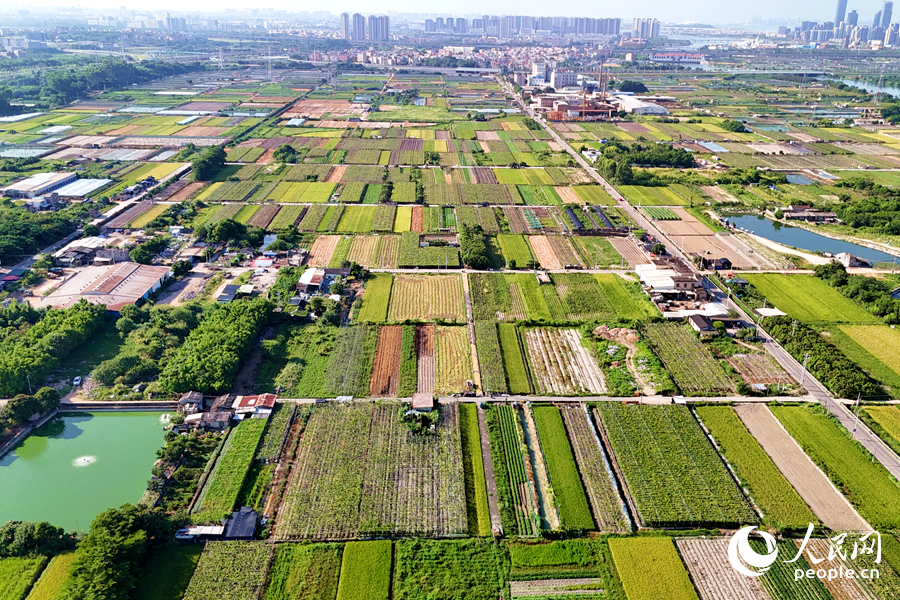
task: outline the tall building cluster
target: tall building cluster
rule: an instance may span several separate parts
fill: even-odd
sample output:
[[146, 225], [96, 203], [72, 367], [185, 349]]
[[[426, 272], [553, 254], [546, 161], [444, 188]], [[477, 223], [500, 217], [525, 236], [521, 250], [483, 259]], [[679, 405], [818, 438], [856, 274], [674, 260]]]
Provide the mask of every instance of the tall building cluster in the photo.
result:
[[648, 39], [657, 38], [660, 34], [660, 24], [657, 19], [635, 18], [633, 20], [631, 38]]
[[390, 38], [390, 24], [388, 16], [381, 16], [371, 15], [367, 17], [355, 12], [352, 16], [348, 13], [341, 13], [341, 38], [353, 41], [388, 41]]
[[856, 10], [847, 11], [849, 0], [837, 0], [834, 21], [819, 23], [804, 20], [797, 29], [791, 30], [785, 27], [779, 29], [779, 34], [785, 34], [798, 41], [805, 43], [826, 42], [833, 39], [844, 40], [845, 44], [855, 46], [875, 43], [887, 46], [900, 46], [900, 23], [892, 23], [893, 13], [893, 1], [884, 1], [882, 7], [875, 15], [871, 25], [859, 25], [859, 16]]
[[620, 35], [621, 18], [587, 18], [516, 16], [498, 16], [484, 15], [479, 18], [470, 19], [446, 17], [439, 17], [425, 20], [424, 27], [426, 33], [434, 33], [480, 35], [508, 39], [536, 35], [592, 34], [599, 35]]

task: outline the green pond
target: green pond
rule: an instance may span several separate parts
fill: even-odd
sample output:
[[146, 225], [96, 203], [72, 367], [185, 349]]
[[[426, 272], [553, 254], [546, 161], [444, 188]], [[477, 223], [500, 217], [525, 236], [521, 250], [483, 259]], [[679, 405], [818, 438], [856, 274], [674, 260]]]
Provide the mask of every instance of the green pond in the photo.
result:
[[162, 422], [165, 412], [113, 412], [107, 413], [75, 413], [58, 416], [39, 428], [0, 459], [0, 524], [9, 520], [46, 521], [69, 530], [87, 531], [93, 518], [105, 509], [139, 501], [150, 478], [156, 452], [163, 444]]

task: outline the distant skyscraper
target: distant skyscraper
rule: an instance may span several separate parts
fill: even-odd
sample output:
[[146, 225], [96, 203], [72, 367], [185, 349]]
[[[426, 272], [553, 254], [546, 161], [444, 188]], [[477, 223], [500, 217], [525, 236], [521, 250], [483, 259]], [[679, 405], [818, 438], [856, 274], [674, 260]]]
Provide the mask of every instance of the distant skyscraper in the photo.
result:
[[874, 21], [873, 22], [873, 26], [876, 27], [880, 27], [882, 18], [883, 11], [878, 11], [875, 15]]
[[436, 28], [435, 21], [431, 19], [426, 19], [425, 22], [425, 32], [435, 32]]
[[886, 29], [891, 25], [892, 17], [893, 1], [884, 1], [882, 12], [881, 27]]
[[371, 41], [389, 41], [389, 17], [385, 16], [369, 16], [368, 21], [369, 28], [368, 35], [368, 39]]
[[655, 19], [646, 19], [634, 18], [633, 22], [631, 38], [648, 39], [659, 37], [660, 29], [659, 21]]
[[849, 25], [853, 26], [857, 26], [858, 22], [858, 14], [856, 10], [852, 10], [847, 16], [846, 20]]
[[502, 17], [500, 21], [500, 26], [499, 37], [502, 39], [508, 39], [512, 38], [514, 34], [515, 22], [514, 17]]
[[364, 16], [358, 13], [354, 13], [352, 19], [352, 30], [351, 39], [355, 41], [364, 41], [366, 38], [366, 21]]
[[847, 4], [847, 0], [838, 0], [836, 10], [834, 23], [837, 25], [844, 21], [846, 12]]
[[439, 29], [444, 29], [445, 27], [445, 21], [443, 17], [437, 17], [435, 20], [436, 28]]
[[351, 18], [349, 13], [341, 13], [341, 37], [346, 40], [350, 40], [352, 31], [351, 26]]
[[455, 28], [458, 33], [466, 33], [468, 28], [466, 19], [462, 18], [456, 18], [456, 26]]

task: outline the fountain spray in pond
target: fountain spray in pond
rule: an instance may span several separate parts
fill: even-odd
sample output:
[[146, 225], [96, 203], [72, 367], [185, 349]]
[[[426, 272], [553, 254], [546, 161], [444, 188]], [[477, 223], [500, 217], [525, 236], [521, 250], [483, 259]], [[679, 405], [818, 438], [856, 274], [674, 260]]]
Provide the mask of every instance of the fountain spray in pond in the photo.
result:
[[76, 458], [71, 464], [76, 467], [82, 467], [87, 466], [96, 462], [97, 458], [96, 456], [87, 455]]

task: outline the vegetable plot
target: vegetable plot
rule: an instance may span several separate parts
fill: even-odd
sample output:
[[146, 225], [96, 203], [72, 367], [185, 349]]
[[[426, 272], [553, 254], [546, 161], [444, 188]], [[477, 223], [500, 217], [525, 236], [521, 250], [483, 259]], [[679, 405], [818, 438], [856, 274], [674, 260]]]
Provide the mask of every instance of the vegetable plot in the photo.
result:
[[725, 466], [686, 407], [674, 405], [653, 406], [602, 403], [596, 408], [598, 419], [613, 450], [617, 464], [644, 524], [653, 527], [717, 526], [730, 527], [758, 522]]
[[581, 345], [581, 338], [577, 329], [566, 329], [536, 328], [524, 330], [524, 338], [538, 390], [541, 394], [561, 395], [602, 394], [606, 391], [602, 373], [589, 350]]
[[237, 541], [213, 541], [207, 543], [198, 563], [197, 568], [184, 596], [184, 600], [258, 600], [265, 582], [268, 566], [274, 546], [262, 541], [247, 542]]
[[691, 395], [706, 395], [717, 396], [726, 395], [734, 390], [731, 382], [712, 356], [699, 340], [682, 326], [672, 323], [646, 324], [643, 330], [645, 339], [664, 363], [669, 373], [684, 394]]
[[277, 539], [344, 539], [383, 534], [432, 536], [465, 534], [468, 530], [458, 414], [456, 404], [443, 405], [435, 434], [427, 437], [416, 436], [400, 421], [396, 406], [367, 403], [333, 404], [317, 406], [310, 418], [291, 473], [275, 534]]

